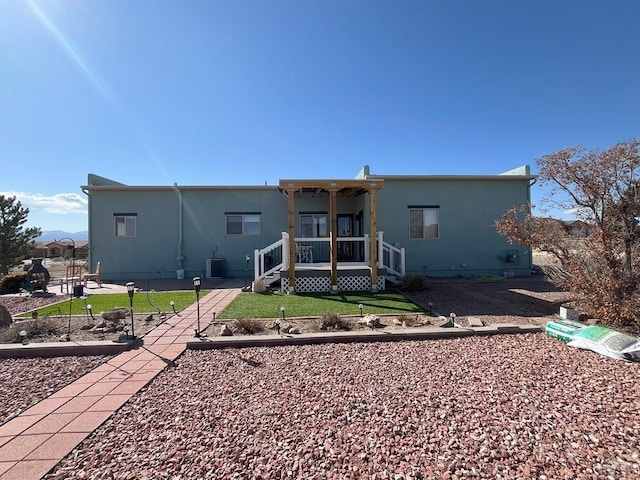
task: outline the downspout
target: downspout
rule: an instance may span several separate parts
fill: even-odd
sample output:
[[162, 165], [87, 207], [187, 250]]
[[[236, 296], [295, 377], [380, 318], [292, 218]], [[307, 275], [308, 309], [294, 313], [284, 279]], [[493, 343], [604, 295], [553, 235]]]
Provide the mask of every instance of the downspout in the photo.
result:
[[89, 272], [95, 272], [95, 268], [93, 267], [92, 240], [92, 233], [91, 222], [92, 218], [91, 213], [91, 198], [89, 193], [85, 188], [81, 188], [82, 192], [87, 196], [88, 202], [88, 248]]
[[[537, 182], [537, 178], [535, 178], [530, 184], [529, 182], [529, 187], [527, 191], [528, 201], [529, 210], [529, 214], [531, 214], [532, 209], [531, 196], [531, 187]], [[529, 248], [529, 267], [528, 265], [529, 270], [533, 270], [533, 252], [530, 246]]]
[[174, 183], [174, 187], [177, 191], [178, 195], [178, 239], [177, 252], [176, 263], [177, 269], [176, 273], [177, 279], [184, 279], [184, 259], [182, 248], [183, 250], [183, 194], [179, 187], [177, 183]]

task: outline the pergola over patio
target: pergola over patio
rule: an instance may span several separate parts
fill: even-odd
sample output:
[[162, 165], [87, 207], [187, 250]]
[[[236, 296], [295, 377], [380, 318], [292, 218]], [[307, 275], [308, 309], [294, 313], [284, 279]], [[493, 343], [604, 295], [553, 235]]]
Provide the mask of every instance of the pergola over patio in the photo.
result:
[[378, 272], [377, 271], [378, 259], [376, 233], [377, 228], [376, 213], [376, 192], [384, 187], [384, 181], [380, 179], [374, 181], [368, 180], [292, 180], [280, 179], [279, 188], [287, 195], [288, 205], [289, 265], [293, 266], [289, 270], [289, 284], [295, 291], [295, 257], [296, 253], [295, 238], [295, 194], [311, 193], [317, 195], [326, 191], [329, 195], [330, 243], [331, 291], [338, 291], [338, 255], [337, 240], [338, 224], [337, 195], [355, 197], [369, 193], [370, 229], [370, 270], [372, 291], [376, 289]]

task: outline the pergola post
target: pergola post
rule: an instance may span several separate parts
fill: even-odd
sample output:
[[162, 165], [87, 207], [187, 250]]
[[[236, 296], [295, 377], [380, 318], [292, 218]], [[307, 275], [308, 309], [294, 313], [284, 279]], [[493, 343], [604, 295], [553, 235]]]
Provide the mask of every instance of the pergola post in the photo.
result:
[[289, 289], [293, 294], [295, 291], [295, 259], [296, 255], [295, 240], [295, 207], [294, 202], [295, 190], [287, 190], [288, 206], [288, 224], [289, 246]]
[[377, 292], [378, 262], [377, 239], [377, 227], [376, 204], [376, 189], [370, 189], [369, 194], [370, 220], [371, 239], [370, 246], [370, 261], [371, 283], [371, 292]]
[[338, 281], [337, 262], [338, 256], [337, 235], [338, 231], [337, 220], [337, 199], [336, 201], [337, 193], [335, 189], [329, 190], [330, 204], [330, 217], [331, 221], [330, 232], [330, 248], [331, 270], [331, 293], [338, 293]]

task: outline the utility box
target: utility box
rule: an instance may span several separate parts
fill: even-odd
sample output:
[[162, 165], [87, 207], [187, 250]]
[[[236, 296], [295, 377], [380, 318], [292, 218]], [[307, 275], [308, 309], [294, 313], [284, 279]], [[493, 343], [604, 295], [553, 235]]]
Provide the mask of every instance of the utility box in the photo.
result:
[[206, 278], [224, 277], [224, 259], [216, 258], [212, 259], [206, 259]]

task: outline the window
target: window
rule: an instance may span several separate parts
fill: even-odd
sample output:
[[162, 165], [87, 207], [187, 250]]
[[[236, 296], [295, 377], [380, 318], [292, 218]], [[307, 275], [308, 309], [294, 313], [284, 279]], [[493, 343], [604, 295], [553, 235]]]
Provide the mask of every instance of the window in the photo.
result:
[[301, 211], [300, 217], [301, 233], [301, 237], [308, 238], [328, 237], [328, 225], [326, 212], [308, 212], [302, 213]]
[[136, 228], [137, 214], [133, 213], [114, 213], [115, 223], [115, 237], [136, 237]]
[[439, 206], [425, 206], [423, 207], [409, 206], [410, 233], [410, 239], [439, 239]]
[[226, 213], [226, 231], [227, 235], [260, 235], [260, 229], [261, 217], [260, 213]]

